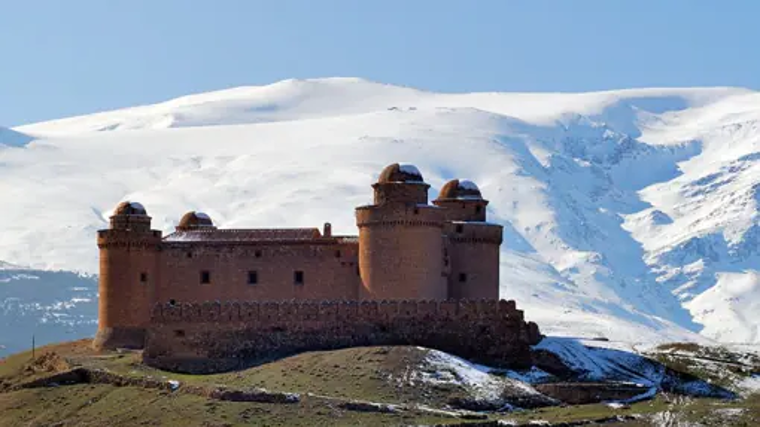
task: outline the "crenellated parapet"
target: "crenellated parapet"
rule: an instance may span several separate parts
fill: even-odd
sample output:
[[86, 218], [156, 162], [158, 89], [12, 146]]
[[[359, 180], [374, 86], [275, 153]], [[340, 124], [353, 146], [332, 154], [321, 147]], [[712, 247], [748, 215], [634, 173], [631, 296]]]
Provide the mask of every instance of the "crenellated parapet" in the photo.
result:
[[264, 301], [157, 304], [153, 307], [151, 325], [148, 330], [144, 355], [146, 363], [165, 369], [199, 373], [216, 372], [236, 367], [246, 362], [309, 351], [372, 345], [415, 345], [438, 349], [482, 363], [505, 367], [526, 366], [530, 364], [530, 346], [541, 340], [537, 325], [524, 322], [523, 312], [517, 309], [514, 301], [486, 300], [437, 301], [433, 300], [390, 300], [386, 301]]
[[138, 248], [147, 249], [156, 249], [161, 245], [162, 232], [159, 230], [150, 230], [146, 232], [137, 233], [130, 230], [109, 229], [107, 230], [99, 230], [97, 236], [97, 244], [99, 249], [119, 248], [124, 249]]
[[370, 321], [386, 321], [398, 319], [408, 319], [489, 320], [507, 320], [524, 321], [523, 311], [517, 309], [514, 300], [449, 300], [445, 301], [385, 300], [383, 301], [276, 301], [226, 302], [212, 301], [201, 303], [177, 303], [155, 304], [151, 313], [151, 323], [157, 324], [204, 323], [208, 322], [225, 323], [243, 323], [254, 327], [273, 322], [283, 323], [320, 321], [325, 322], [346, 322], [359, 320]]
[[444, 223], [442, 217], [440, 209], [434, 206], [426, 205], [395, 204], [388, 206], [383, 206], [381, 210], [372, 206], [357, 207], [356, 211], [357, 227], [361, 228], [374, 226], [395, 227], [427, 227], [442, 228]]

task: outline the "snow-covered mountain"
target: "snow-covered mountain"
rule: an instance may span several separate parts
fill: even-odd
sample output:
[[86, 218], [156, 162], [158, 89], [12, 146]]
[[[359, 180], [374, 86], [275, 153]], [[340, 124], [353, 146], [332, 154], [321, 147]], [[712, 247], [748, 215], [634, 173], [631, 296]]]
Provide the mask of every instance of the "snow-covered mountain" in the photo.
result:
[[4, 147], [21, 147], [25, 145], [30, 142], [33, 138], [29, 136], [19, 132], [14, 131], [10, 129], [0, 126], [0, 150]]
[[0, 262], [0, 357], [30, 348], [33, 340], [38, 344], [75, 339], [92, 335], [97, 326], [97, 279], [91, 276], [62, 271], [39, 271]]
[[760, 342], [759, 226], [760, 150], [760, 93], [736, 88], [678, 89], [643, 89], [574, 94], [489, 93], [441, 94], [347, 78], [311, 80], [289, 80], [262, 87], [246, 87], [184, 97], [159, 104], [23, 126], [13, 130], [36, 139], [0, 149], [0, 259], [41, 269], [62, 269], [96, 273], [95, 231], [106, 226], [109, 211], [122, 199], [138, 200], [146, 206], [156, 227], [169, 231], [185, 211], [196, 208], [209, 213], [219, 226], [316, 226], [329, 220], [337, 233], [356, 233], [352, 207], [371, 201], [371, 184], [385, 164], [400, 161], [416, 164], [432, 187], [431, 199], [446, 180], [459, 177], [475, 181], [489, 200], [490, 219], [505, 226], [501, 276], [503, 297], [515, 299], [547, 334], [601, 336], [632, 341], [709, 340]]

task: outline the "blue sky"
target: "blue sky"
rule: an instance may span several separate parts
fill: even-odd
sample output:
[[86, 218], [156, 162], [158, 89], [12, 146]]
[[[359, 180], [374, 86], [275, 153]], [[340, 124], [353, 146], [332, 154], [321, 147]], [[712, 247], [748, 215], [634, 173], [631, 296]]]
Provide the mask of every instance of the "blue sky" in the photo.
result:
[[165, 100], [182, 95], [243, 85], [261, 85], [288, 78], [351, 76], [439, 91], [582, 91], [651, 86], [741, 86], [760, 89], [760, 1], [700, 0], [525, 0], [239, 0], [0, 0], [0, 125], [9, 126]]

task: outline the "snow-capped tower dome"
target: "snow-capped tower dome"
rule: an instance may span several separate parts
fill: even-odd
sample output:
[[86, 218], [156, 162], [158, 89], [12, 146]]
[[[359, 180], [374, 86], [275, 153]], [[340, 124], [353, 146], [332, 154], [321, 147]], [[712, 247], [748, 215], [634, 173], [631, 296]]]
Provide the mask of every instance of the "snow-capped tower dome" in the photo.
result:
[[143, 205], [137, 202], [127, 201], [123, 201], [117, 205], [117, 206], [114, 210], [113, 215], [147, 215], [147, 212]]
[[211, 219], [208, 215], [202, 212], [190, 211], [183, 215], [179, 223], [176, 227], [177, 230], [187, 230], [204, 228], [209, 229], [214, 229], [213, 221]]
[[379, 205], [390, 203], [427, 204], [428, 200], [427, 192], [430, 186], [425, 182], [418, 168], [415, 165], [394, 163], [384, 168], [380, 174], [377, 183], [373, 185], [374, 193], [374, 204]]
[[473, 181], [455, 179], [448, 182], [442, 187], [437, 200], [483, 200], [482, 195], [479, 188]]
[[474, 182], [467, 180], [454, 179], [448, 182], [441, 188], [438, 198], [432, 202], [435, 205], [446, 209], [446, 216], [448, 220], [459, 221], [486, 221], [486, 208], [488, 201], [483, 198], [479, 188]]
[[110, 219], [110, 228], [114, 229], [140, 231], [145, 231], [150, 230], [151, 218], [147, 214], [145, 207], [140, 203], [132, 201], [123, 201], [116, 206]]
[[404, 164], [394, 163], [384, 168], [380, 174], [378, 181], [378, 183], [424, 183], [424, 180], [419, 170], [416, 166], [409, 164]]

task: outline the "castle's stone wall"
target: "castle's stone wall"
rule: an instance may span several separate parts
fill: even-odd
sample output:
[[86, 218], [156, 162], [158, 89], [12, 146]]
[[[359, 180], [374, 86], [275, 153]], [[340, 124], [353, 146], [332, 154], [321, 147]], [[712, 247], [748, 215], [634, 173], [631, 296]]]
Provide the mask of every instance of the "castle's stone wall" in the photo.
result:
[[541, 337], [535, 324], [524, 322], [522, 311], [517, 310], [513, 301], [370, 301], [316, 302], [209, 302], [201, 304], [156, 305], [153, 310], [151, 326], [148, 330], [144, 358], [146, 363], [163, 369], [199, 373], [216, 372], [235, 368], [249, 363], [311, 350], [321, 350], [370, 345], [417, 345], [438, 349], [481, 363], [503, 367], [528, 367], [531, 362], [529, 346], [538, 342]]
[[[207, 215], [192, 211], [184, 216], [174, 233], [162, 240], [160, 231], [150, 230], [151, 219], [143, 206], [135, 202], [121, 202], [110, 218], [110, 229], [97, 232], [101, 266], [99, 331], [94, 344], [97, 348], [142, 347], [147, 327], [150, 331], [148, 358], [163, 363], [177, 359], [183, 367], [190, 361], [237, 362], [237, 354], [249, 359], [309, 349], [371, 344], [420, 344], [497, 364], [518, 363], [527, 352], [527, 343], [538, 334], [536, 324], [526, 324], [512, 303], [496, 303], [499, 293], [499, 248], [502, 238], [502, 226], [485, 223], [487, 202], [473, 184], [455, 180], [446, 184], [434, 206], [428, 204], [428, 185], [414, 166], [393, 164], [384, 169], [374, 187], [374, 204], [355, 209], [359, 238], [333, 236], [328, 224], [323, 235], [316, 229], [217, 229]], [[216, 309], [197, 304], [211, 300], [272, 301], [268, 303], [226, 304]], [[166, 304], [152, 321], [148, 313], [153, 303]], [[486, 299], [492, 302], [468, 303], [468, 299]], [[317, 305], [311, 301], [334, 301]]]
[[153, 303], [153, 285], [158, 279], [158, 251], [162, 232], [149, 230], [142, 232], [115, 229], [101, 231], [98, 235], [98, 244], [100, 252], [99, 265], [99, 320], [98, 333], [94, 342], [95, 348], [132, 347], [142, 347], [144, 331], [150, 320], [150, 308]]
[[374, 193], [374, 205], [382, 205], [388, 203], [398, 203], [396, 202], [419, 204], [428, 204], [428, 193], [429, 185], [422, 183], [377, 183], [373, 185]]
[[447, 222], [444, 226], [444, 233], [447, 239], [447, 250], [451, 265], [448, 276], [448, 293], [450, 299], [497, 299], [499, 295], [499, 270], [500, 246], [502, 239], [502, 226], [480, 222]]
[[[164, 303], [173, 300], [179, 302], [200, 302], [210, 300], [321, 300], [358, 299], [358, 291], [361, 283], [358, 268], [358, 243], [310, 242], [271, 243], [217, 244], [206, 242], [176, 243], [164, 243], [161, 255], [161, 278], [156, 287], [156, 302]], [[201, 283], [203, 271], [208, 273], [209, 283]], [[302, 272], [302, 283], [296, 283], [296, 272]], [[255, 273], [255, 283], [249, 283], [249, 273]]]
[[448, 221], [486, 221], [486, 208], [488, 201], [482, 200], [437, 200], [433, 201], [433, 204], [444, 209], [443, 216]]
[[356, 214], [359, 231], [359, 256], [362, 284], [360, 299], [376, 300], [391, 299], [399, 300], [408, 299], [426, 299], [443, 300], [447, 299], [446, 281], [444, 275], [442, 229], [443, 225], [440, 209], [431, 206], [398, 203], [358, 208]]

